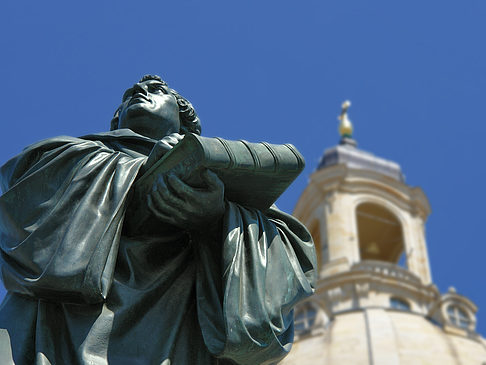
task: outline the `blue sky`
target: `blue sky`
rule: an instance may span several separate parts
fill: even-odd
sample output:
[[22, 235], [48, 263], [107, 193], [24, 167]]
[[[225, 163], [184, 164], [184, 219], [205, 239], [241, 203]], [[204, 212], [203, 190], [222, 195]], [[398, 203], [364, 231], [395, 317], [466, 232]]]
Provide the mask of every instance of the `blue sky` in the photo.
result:
[[329, 1], [176, 1], [32, 2], [3, 1], [0, 17], [0, 71], [2, 86], [0, 93], [0, 165], [36, 140], [63, 134], [76, 136], [106, 130], [124, 90], [145, 73], [157, 73], [194, 104], [203, 122], [203, 135], [277, 143], [292, 142], [308, 160], [306, 170], [278, 202], [281, 209], [291, 211], [324, 150], [338, 142], [337, 118], [342, 100], [351, 99], [350, 117], [355, 125], [355, 136], [361, 148], [400, 163], [410, 185], [422, 187], [429, 198], [433, 211], [427, 224], [427, 239], [433, 278], [442, 293], [452, 286], [478, 304], [478, 331], [486, 335], [486, 296], [484, 288], [486, 247], [484, 235], [486, 202], [484, 150], [486, 73], [485, 68], [486, 2], [480, 0], [456, 1], [369, 1], [351, 0]]

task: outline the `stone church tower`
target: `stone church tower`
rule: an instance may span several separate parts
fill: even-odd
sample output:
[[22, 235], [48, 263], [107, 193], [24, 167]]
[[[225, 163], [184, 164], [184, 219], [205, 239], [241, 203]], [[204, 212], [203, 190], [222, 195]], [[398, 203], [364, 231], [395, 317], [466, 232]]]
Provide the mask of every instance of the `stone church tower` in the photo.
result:
[[486, 365], [486, 341], [475, 332], [477, 307], [467, 298], [458, 294], [452, 287], [447, 294], [441, 294], [432, 281], [425, 237], [425, 223], [430, 212], [429, 202], [421, 188], [408, 186], [398, 164], [359, 149], [352, 135], [352, 125], [347, 116], [348, 102], [344, 102], [340, 121], [341, 143], [326, 151], [295, 208], [294, 215], [308, 227], [315, 241], [319, 265], [319, 279], [315, 295], [295, 309], [295, 341], [291, 354], [280, 363], [288, 365], [366, 365], [432, 364], [443, 365]]

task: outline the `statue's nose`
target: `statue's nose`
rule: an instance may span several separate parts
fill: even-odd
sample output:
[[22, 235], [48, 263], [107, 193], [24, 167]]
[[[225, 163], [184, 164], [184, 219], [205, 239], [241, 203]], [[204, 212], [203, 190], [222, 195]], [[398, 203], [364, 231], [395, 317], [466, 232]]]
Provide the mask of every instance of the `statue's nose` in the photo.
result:
[[135, 83], [133, 87], [133, 93], [141, 93], [147, 96], [148, 92], [146, 85], [139, 83]]

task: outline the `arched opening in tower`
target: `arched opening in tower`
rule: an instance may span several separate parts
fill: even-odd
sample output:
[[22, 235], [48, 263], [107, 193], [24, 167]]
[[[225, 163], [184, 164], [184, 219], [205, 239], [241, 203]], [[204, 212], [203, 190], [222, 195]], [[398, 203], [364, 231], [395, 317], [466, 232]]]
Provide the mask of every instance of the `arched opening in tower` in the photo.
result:
[[404, 245], [402, 225], [396, 216], [386, 208], [377, 204], [369, 203], [362, 203], [356, 209], [359, 246], [361, 260], [376, 260], [388, 262], [400, 265], [406, 267], [406, 261], [404, 253]]

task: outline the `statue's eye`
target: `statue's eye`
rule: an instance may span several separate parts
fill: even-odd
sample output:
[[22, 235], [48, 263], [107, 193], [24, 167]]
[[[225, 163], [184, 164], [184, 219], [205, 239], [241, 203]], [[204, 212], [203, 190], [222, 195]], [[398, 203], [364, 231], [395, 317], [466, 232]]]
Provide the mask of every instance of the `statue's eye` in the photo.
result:
[[167, 92], [164, 86], [160, 84], [150, 84], [148, 88], [149, 92], [154, 93], [162, 93], [166, 94]]

